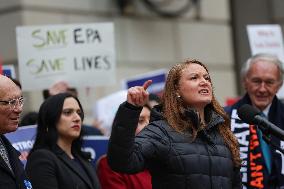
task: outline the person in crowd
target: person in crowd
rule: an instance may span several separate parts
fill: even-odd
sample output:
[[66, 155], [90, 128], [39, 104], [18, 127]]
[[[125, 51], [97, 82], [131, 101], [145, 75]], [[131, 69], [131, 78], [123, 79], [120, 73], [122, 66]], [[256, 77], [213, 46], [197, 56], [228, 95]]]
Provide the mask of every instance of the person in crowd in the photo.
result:
[[[37, 112], [31, 111], [27, 113], [21, 118], [20, 117], [20, 121], [18, 126], [24, 126], [35, 125], [37, 122]], [[14, 78], [10, 77], [9, 77], [21, 90], [22, 88], [20, 81]]]
[[153, 93], [149, 93], [149, 99], [147, 104], [152, 108], [157, 105], [161, 103], [161, 100], [159, 96]]
[[149, 93], [146, 90], [152, 81], [146, 81], [143, 85], [130, 88], [127, 95], [127, 101], [121, 104], [115, 118], [109, 142], [107, 157], [109, 165], [114, 171], [132, 174], [142, 171], [146, 168], [151, 172], [153, 189], [176, 188], [205, 189], [218, 189], [222, 188], [231, 189], [241, 188], [240, 171], [240, 158], [238, 142], [236, 138], [230, 130], [230, 121], [226, 113], [214, 97], [212, 83], [208, 70], [204, 64], [196, 60], [189, 59], [177, 64], [170, 69], [166, 81], [161, 104], [152, 109], [150, 123], [136, 137], [135, 134], [136, 127], [131, 123], [138, 119], [143, 106], [147, 101]]
[[82, 135], [81, 131], [84, 114], [82, 107], [78, 99], [69, 93], [60, 93], [50, 97], [44, 101], [40, 107], [38, 117], [37, 132], [34, 144], [27, 159], [26, 170], [28, 176], [36, 189], [68, 189], [96, 189], [100, 188], [99, 182], [95, 171], [95, 167], [91, 164], [89, 154], [81, 150], [82, 146]]
[[[274, 147], [268, 144], [263, 140], [262, 135], [263, 134], [254, 124], [253, 126], [242, 122], [237, 115], [237, 110], [245, 104], [249, 104], [261, 111], [268, 120], [280, 128], [284, 130], [284, 104], [278, 99], [276, 95], [283, 83], [283, 70], [282, 63], [276, 56], [268, 54], [262, 53], [253, 56], [246, 61], [241, 70], [242, 81], [246, 94], [232, 106], [225, 107], [225, 111], [231, 116], [231, 124], [232, 130], [238, 138], [240, 144], [242, 164], [241, 172], [243, 185], [249, 189], [262, 188], [269, 189], [284, 188], [284, 155], [281, 153]], [[278, 146], [284, 146], [284, 142], [272, 135], [270, 137], [272, 142]]]
[[[54, 83], [49, 89], [43, 90], [43, 95], [44, 99], [46, 99], [50, 96], [55, 95], [57, 94], [66, 92], [71, 94], [76, 97], [78, 97], [78, 92], [76, 88], [72, 87], [70, 87], [68, 83], [64, 81], [61, 81]], [[103, 135], [103, 132], [99, 129], [92, 125], [88, 125], [84, 124], [82, 126], [82, 132], [84, 136], [97, 135]], [[99, 124], [99, 123], [100, 122], [96, 123]]]
[[19, 159], [20, 153], [15, 149], [3, 134], [13, 132], [17, 130], [21, 113], [23, 109], [23, 104], [24, 102], [21, 89], [10, 79], [6, 76], [0, 75], [0, 189], [32, 189], [32, 185], [26, 176], [23, 165]]
[[37, 112], [32, 111], [27, 113], [22, 117], [22, 118], [19, 124], [19, 126], [26, 126], [35, 125], [37, 124], [38, 114]]
[[[151, 180], [151, 176], [148, 170], [146, 169], [143, 171], [136, 174], [130, 174], [132, 175], [121, 173], [119, 173], [112, 170], [109, 166], [107, 160], [106, 155], [103, 155], [97, 162], [97, 172], [101, 185], [102, 189], [151, 189], [152, 187]], [[147, 106], [149, 105], [144, 105], [138, 119], [136, 118], [128, 124], [134, 124], [133, 127], [137, 126], [135, 134], [136, 135], [149, 123], [151, 107]], [[129, 115], [123, 115], [126, 117]]]
[[68, 92], [74, 96], [78, 97], [78, 92], [76, 88], [72, 87], [69, 86], [68, 82], [64, 81], [57, 81], [59, 82], [55, 82], [49, 89], [45, 89], [41, 92], [43, 92], [43, 96], [45, 100], [46, 99], [50, 96], [55, 95], [59, 93], [61, 93]]

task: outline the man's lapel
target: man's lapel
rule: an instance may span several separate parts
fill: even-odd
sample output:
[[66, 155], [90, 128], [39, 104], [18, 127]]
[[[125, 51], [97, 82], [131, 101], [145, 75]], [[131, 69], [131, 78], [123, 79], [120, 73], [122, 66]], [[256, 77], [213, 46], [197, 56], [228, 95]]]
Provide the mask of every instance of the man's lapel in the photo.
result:
[[15, 176], [6, 163], [2, 157], [0, 155], [0, 165], [1, 169], [5, 170], [7, 172], [13, 177]]

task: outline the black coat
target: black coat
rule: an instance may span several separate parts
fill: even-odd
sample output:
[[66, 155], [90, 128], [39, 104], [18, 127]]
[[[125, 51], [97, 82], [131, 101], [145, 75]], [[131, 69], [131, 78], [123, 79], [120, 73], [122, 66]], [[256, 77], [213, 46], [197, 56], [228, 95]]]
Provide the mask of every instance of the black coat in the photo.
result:
[[63, 150], [57, 147], [53, 151], [42, 149], [36, 150], [29, 155], [26, 166], [26, 170], [27, 174], [31, 181], [35, 189], [96, 189], [100, 188], [98, 179], [95, 171], [95, 167], [88, 161], [84, 159], [77, 155], [74, 156], [80, 161], [82, 167], [85, 171], [82, 170], [78, 164], [78, 162], [74, 162], [74, 160], [71, 160], [67, 154]]
[[108, 154], [108, 161], [112, 169], [120, 172], [133, 173], [141, 171], [145, 168], [148, 168], [152, 176], [152, 181], [153, 189], [175, 188], [180, 189], [225, 189], [240, 188], [240, 179], [239, 168], [235, 168], [232, 159], [230, 151], [225, 144], [218, 131], [218, 125], [224, 121], [222, 117], [214, 113], [207, 129], [200, 132], [194, 142], [191, 142], [191, 136], [189, 132], [183, 134], [173, 130], [161, 116], [152, 112], [152, 118], [155, 117], [154, 120], [135, 137], [135, 131], [141, 109], [136, 108], [127, 103], [121, 104], [115, 118], [109, 143]]
[[10, 163], [12, 167], [14, 174], [11, 172], [4, 160], [0, 157], [0, 189], [32, 189], [30, 188], [26, 188], [30, 186], [30, 184], [25, 174], [23, 165], [19, 158], [20, 154], [3, 135], [0, 135], [1, 138], [7, 150], [9, 157]]
[[[271, 174], [267, 178], [269, 179], [264, 179], [264, 188], [269, 189], [284, 188], [284, 155], [279, 152], [275, 147], [271, 146], [270, 145], [272, 157], [272, 170]], [[234, 123], [232, 123], [232, 130], [243, 142], [240, 143], [242, 158], [245, 163], [242, 166], [242, 174], [245, 179], [243, 184], [248, 188], [247, 184], [251, 181], [249, 178], [248, 173], [250, 166], [249, 160], [250, 158], [249, 153], [251, 155], [249, 145], [245, 142], [250, 140], [251, 134], [249, 131], [249, 127], [246, 127], [243, 125], [241, 127], [237, 128], [234, 127]], [[268, 115], [268, 120], [277, 126], [282, 130], [284, 130], [284, 104], [275, 96], [272, 102]], [[251, 101], [247, 93], [246, 95], [233, 105], [225, 107], [225, 111], [231, 116], [232, 121], [239, 124], [244, 124], [241, 120], [234, 118], [236, 115], [237, 109], [239, 109], [242, 105], [247, 104], [251, 104]], [[271, 141], [277, 146], [281, 146], [283, 150], [284, 141], [280, 141], [280, 139], [273, 135], [271, 135]], [[266, 171], [266, 167], [264, 161], [262, 160], [264, 166]], [[264, 174], [268, 174], [265, 171]], [[248, 133], [244, 134], [241, 133]]]

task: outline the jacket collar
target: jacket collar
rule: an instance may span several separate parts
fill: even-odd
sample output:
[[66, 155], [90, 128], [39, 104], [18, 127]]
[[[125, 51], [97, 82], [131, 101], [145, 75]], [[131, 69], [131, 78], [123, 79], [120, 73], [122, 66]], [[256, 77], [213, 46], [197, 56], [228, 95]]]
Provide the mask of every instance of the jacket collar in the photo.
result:
[[12, 168], [14, 172], [14, 173], [11, 171], [3, 159], [4, 158], [0, 158], [0, 167], [1, 167], [8, 172], [11, 176], [15, 178], [15, 174], [16, 175], [22, 174], [23, 170], [22, 165], [19, 159], [19, 157], [21, 154], [20, 152], [15, 149], [4, 135], [0, 135], [1, 139], [2, 139], [3, 143], [4, 144], [8, 154], [10, 163]]
[[[275, 96], [273, 99], [271, 106], [269, 110], [268, 116], [269, 120], [273, 122], [274, 124], [278, 124], [277, 123], [273, 121], [275, 121], [279, 119], [279, 116], [281, 116], [281, 119], [284, 120], [284, 114], [279, 114], [279, 112], [283, 112], [284, 111], [283, 108], [284, 107], [282, 102]], [[234, 109], [238, 109], [240, 107], [244, 104], [247, 104], [252, 105], [251, 101], [248, 94], [246, 93], [243, 98], [240, 99], [237, 103], [232, 106]]]
[[[207, 118], [207, 130], [211, 128], [216, 126], [216, 125], [224, 123], [225, 121], [222, 117], [213, 110], [212, 111], [209, 107], [205, 113]], [[156, 105], [151, 111], [151, 115], [150, 122], [153, 121], [160, 120], [164, 119], [164, 118], [161, 112], [162, 112], [162, 105], [160, 104], [158, 105]], [[194, 125], [198, 125], [200, 121], [199, 122], [199, 117], [196, 111], [190, 108], [189, 108], [185, 110], [185, 116], [189, 118], [193, 123]]]
[[[80, 171], [82, 170], [77, 168], [73, 161], [59, 146], [55, 146], [53, 149], [53, 151], [57, 156], [60, 159], [75, 173], [90, 187], [88, 188], [93, 188], [94, 184], [92, 180], [92, 178], [95, 178], [95, 176], [92, 169], [94, 168], [90, 166], [80, 155], [76, 154], [73, 155], [80, 161], [83, 171], [84, 170], [85, 170], [85, 174]], [[88, 178], [87, 178], [83, 176], [87, 174]]]
[[209, 123], [208, 122], [208, 126], [207, 128], [209, 129], [225, 122], [224, 118], [222, 117], [214, 111], [212, 110], [211, 114], [210, 118], [211, 116]]
[[150, 122], [159, 120], [163, 120], [164, 118], [162, 114], [162, 106], [163, 108], [162, 104], [159, 104], [155, 106], [151, 109]]

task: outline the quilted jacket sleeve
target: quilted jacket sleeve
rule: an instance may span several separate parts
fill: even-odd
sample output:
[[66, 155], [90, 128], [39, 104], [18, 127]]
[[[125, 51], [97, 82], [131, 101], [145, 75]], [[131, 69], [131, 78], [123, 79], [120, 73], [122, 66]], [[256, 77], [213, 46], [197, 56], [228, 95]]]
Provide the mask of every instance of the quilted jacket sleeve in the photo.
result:
[[147, 165], [146, 164], [150, 161], [157, 160], [161, 157], [165, 157], [169, 149], [168, 140], [165, 136], [164, 132], [160, 126], [152, 123], [150, 124], [144, 129], [135, 137], [135, 132], [138, 122], [140, 113], [142, 108], [138, 108], [126, 102], [121, 104], [119, 108], [115, 118], [109, 143], [108, 152], [107, 156], [109, 165], [114, 171], [128, 173], [136, 173], [144, 170]]

